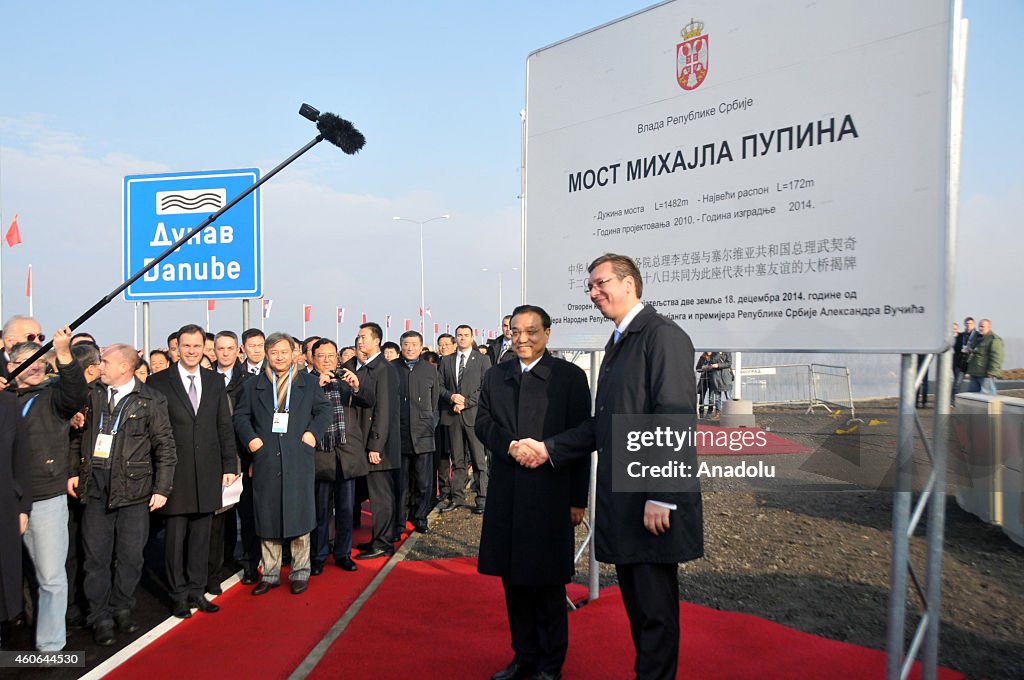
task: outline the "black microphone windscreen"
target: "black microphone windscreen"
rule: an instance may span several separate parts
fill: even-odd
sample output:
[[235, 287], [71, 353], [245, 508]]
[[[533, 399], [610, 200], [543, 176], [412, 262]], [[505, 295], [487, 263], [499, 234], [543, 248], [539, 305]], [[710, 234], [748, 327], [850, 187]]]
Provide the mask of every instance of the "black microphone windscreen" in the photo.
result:
[[359, 151], [365, 144], [365, 137], [349, 122], [332, 113], [322, 113], [317, 119], [317, 128], [324, 139], [339, 147], [347, 154], [351, 155]]

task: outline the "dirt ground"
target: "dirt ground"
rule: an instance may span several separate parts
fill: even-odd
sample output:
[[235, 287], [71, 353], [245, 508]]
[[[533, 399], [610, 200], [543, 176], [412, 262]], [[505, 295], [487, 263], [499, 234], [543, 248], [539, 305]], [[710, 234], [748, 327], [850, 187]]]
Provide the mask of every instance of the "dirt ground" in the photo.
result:
[[[750, 613], [815, 635], [883, 650], [886, 646], [893, 493], [889, 491], [769, 490], [724, 486], [704, 491], [705, 558], [681, 566], [678, 579], [684, 600], [717, 609]], [[942, 581], [942, 616], [939, 663], [962, 672], [970, 679], [1024, 679], [1024, 549], [996, 528], [960, 509], [953, 495], [947, 495]], [[476, 555], [482, 519], [465, 509], [443, 515], [431, 515], [431, 533], [420, 535], [408, 558], [419, 559]], [[793, 408], [758, 409], [758, 425], [813, 449], [821, 446], [823, 433], [846, 427], [845, 416], [807, 415]], [[866, 419], [857, 441], [860, 453], [891, 459], [895, 456], [896, 429], [894, 401], [858, 404], [858, 416]], [[923, 519], [911, 542], [911, 557], [923, 583], [927, 524]], [[908, 588], [906, 637], [908, 645], [922, 607], [912, 586]], [[783, 466], [798, 468], [807, 463], [808, 454], [762, 457]], [[614, 569], [603, 564], [600, 574], [601, 587], [615, 584]], [[585, 584], [587, 554], [583, 554], [576, 580]], [[929, 433], [931, 409], [919, 411]], [[915, 460], [925, 460], [924, 447], [917, 445]]]

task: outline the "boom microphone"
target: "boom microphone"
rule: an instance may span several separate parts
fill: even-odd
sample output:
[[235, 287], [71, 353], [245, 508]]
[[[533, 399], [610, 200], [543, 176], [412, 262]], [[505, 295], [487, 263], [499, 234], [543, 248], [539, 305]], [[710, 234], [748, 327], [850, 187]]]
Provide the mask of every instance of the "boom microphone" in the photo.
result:
[[[311, 121], [315, 121], [319, 132], [317, 136], [264, 176], [184, 235], [161, 254], [96, 303], [68, 325], [72, 331], [78, 328], [132, 284], [155, 267], [203, 229], [211, 224], [231, 208], [318, 143], [326, 140], [342, 149], [348, 155], [356, 154], [365, 144], [365, 137], [349, 122], [332, 113], [321, 113], [310, 105], [303, 103], [299, 111], [300, 115]], [[52, 339], [12, 371], [8, 378], [8, 384], [14, 384], [15, 377], [45, 355], [52, 347]]]

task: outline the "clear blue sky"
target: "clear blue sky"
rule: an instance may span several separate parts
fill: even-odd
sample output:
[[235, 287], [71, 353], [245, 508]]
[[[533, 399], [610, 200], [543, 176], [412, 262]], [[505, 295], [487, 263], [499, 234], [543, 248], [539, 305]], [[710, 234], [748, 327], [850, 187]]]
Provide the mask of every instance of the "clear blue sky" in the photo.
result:
[[[322, 144], [265, 188], [266, 295], [275, 301], [270, 327], [300, 332], [302, 303], [315, 305], [309, 331], [333, 335], [335, 305], [346, 306], [345, 336], [353, 335], [358, 312], [394, 315], [393, 338], [403, 318], [416, 316], [419, 297], [418, 245], [415, 227], [390, 221], [395, 214], [422, 219], [449, 212], [453, 219], [428, 232], [426, 289], [435, 320], [494, 327], [498, 313], [496, 271], [519, 265], [520, 111], [525, 102], [525, 59], [531, 51], [645, 7], [645, 3], [607, 0], [582, 2], [454, 3], [227, 2], [223, 3], [3, 3], [4, 59], [0, 66], [0, 214], [3, 229], [18, 212], [24, 244], [3, 252], [3, 315], [25, 312], [24, 281], [27, 263], [35, 265], [36, 313], [49, 333], [114, 287], [120, 278], [121, 177], [128, 174], [253, 166], [269, 169], [314, 136], [314, 128], [295, 113], [303, 100], [355, 122], [369, 142], [354, 159]], [[971, 22], [962, 182], [961, 256], [955, 313], [992, 317], [997, 332], [1024, 338], [1024, 321], [998, 285], [1020, 287], [1014, 272], [1020, 248], [1021, 138], [1013, 123], [1021, 118], [1023, 62], [1016, 33], [1024, 23], [1024, 3], [1017, 0], [965, 0], [963, 13]], [[87, 325], [106, 341], [131, 340], [131, 306], [118, 300]], [[205, 303], [154, 304], [154, 338], [205, 315]], [[214, 327], [239, 327], [239, 304], [222, 302], [214, 314]], [[519, 296], [516, 272], [504, 276], [506, 304]]]

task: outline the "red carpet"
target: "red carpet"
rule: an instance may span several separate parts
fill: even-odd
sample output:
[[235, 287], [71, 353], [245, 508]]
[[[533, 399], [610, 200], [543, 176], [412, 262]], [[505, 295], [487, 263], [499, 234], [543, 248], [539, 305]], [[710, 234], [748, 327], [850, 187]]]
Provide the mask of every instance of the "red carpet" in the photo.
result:
[[[334, 566], [330, 558], [322, 575], [311, 578], [308, 591], [298, 596], [290, 594], [287, 578], [287, 567], [282, 573], [282, 585], [259, 598], [250, 595], [253, 586], [235, 585], [214, 600], [222, 609], [213, 615], [197, 612], [111, 672], [106, 678], [130, 680], [137, 678], [183, 678], [190, 680], [205, 678], [285, 678], [291, 673], [366, 587], [387, 561], [383, 559], [358, 562], [358, 572], [346, 572]], [[353, 544], [369, 540], [369, 528], [356, 529]], [[369, 526], [369, 514], [364, 511], [362, 524]]]
[[[707, 445], [697, 445], [697, 455], [773, 455], [806, 453], [809, 449], [800, 444], [759, 428], [727, 428], [711, 425], [699, 424], [697, 432], [708, 432], [715, 440]], [[730, 441], [734, 444], [745, 444], [738, 449], [730, 448]]]
[[[310, 678], [369, 677], [379, 680], [409, 678], [454, 680], [486, 677], [512, 660], [500, 579], [477, 575], [472, 558], [423, 562], [400, 562], [312, 672]], [[885, 653], [807, 634], [749, 615], [722, 612], [682, 603], [681, 677], [705, 680], [754, 678], [762, 680], [861, 678], [884, 678]], [[570, 647], [564, 671], [565, 679], [632, 678], [633, 649], [619, 592], [613, 588], [604, 590], [600, 599], [570, 615]], [[939, 675], [945, 680], [964, 677], [945, 669]]]

